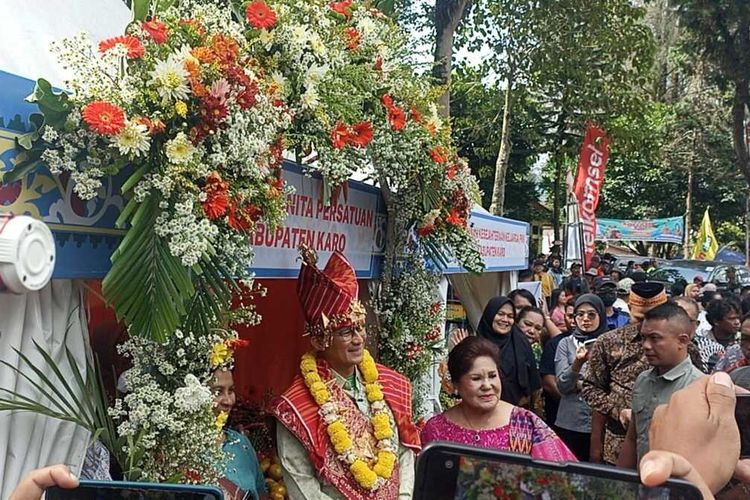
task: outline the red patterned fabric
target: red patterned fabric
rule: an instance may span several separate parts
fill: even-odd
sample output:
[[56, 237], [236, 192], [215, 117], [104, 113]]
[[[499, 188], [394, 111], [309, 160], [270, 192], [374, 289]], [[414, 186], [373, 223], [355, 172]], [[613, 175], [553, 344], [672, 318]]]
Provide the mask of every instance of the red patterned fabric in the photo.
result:
[[[396, 471], [392, 480], [375, 492], [367, 492], [360, 487], [336, 457], [326, 432], [326, 427], [318, 412], [319, 407], [315, 402], [301, 376], [297, 375], [289, 389], [272, 403], [271, 412], [300, 442], [307, 452], [312, 465], [321, 477], [349, 498], [388, 499], [398, 497], [398, 476]], [[379, 378], [386, 402], [393, 415], [399, 434], [401, 444], [417, 452], [421, 450], [419, 432], [411, 419], [411, 386], [408, 380], [399, 373], [378, 364]], [[345, 423], [356, 443], [360, 435], [372, 434], [372, 428], [369, 421], [335, 383], [327, 384], [338, 403], [344, 406]], [[328, 383], [331, 379], [330, 370], [324, 360], [318, 359], [318, 368], [321, 378]]]
[[358, 285], [355, 272], [351, 265], [341, 253], [335, 251], [332, 255], [323, 271], [318, 270], [313, 264], [303, 263], [299, 275], [297, 291], [302, 308], [308, 323], [315, 323], [321, 320], [323, 314], [329, 318], [335, 315], [348, 314], [352, 301], [358, 297]]

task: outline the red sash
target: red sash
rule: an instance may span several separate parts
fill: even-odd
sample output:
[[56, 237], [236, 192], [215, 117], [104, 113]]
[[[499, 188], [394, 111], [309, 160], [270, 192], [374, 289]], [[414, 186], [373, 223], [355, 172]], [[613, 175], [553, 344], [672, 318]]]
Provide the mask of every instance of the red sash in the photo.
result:
[[[339, 461], [330, 443], [325, 424], [318, 413], [319, 407], [312, 397], [302, 377], [297, 375], [289, 389], [272, 403], [271, 412], [303, 445], [314, 468], [321, 477], [348, 498], [381, 499], [392, 499], [398, 497], [399, 483], [399, 470], [397, 466], [391, 479], [373, 493], [361, 488], [348, 470], [346, 465]], [[406, 378], [394, 371], [381, 365], [377, 365], [380, 383], [387, 404], [392, 413], [398, 429], [401, 444], [417, 452], [421, 450], [419, 432], [411, 417], [411, 384]], [[333, 397], [340, 406], [342, 417], [355, 443], [364, 435], [372, 436], [373, 432], [369, 419], [359, 411], [353, 401], [335, 384], [327, 384]], [[319, 374], [324, 381], [331, 381], [330, 370], [325, 362], [319, 359], [318, 366]]]

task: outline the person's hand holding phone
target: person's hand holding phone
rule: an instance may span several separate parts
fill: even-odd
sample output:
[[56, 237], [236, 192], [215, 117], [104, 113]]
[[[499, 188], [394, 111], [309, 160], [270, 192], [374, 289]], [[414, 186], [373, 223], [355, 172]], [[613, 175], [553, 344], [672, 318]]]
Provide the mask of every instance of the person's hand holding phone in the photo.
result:
[[717, 492], [730, 480], [737, 466], [740, 453], [740, 437], [734, 414], [736, 397], [735, 388], [728, 374], [719, 372], [709, 377], [704, 377], [672, 395], [668, 404], [659, 406], [654, 413], [649, 434], [651, 451], [641, 459], [641, 474], [644, 484], [651, 486], [671, 475], [685, 478], [695, 483], [704, 494]]
[[9, 500], [40, 500], [45, 490], [53, 486], [57, 486], [68, 489], [76, 488], [79, 484], [78, 478], [64, 465], [56, 465], [35, 470], [25, 476], [10, 495]]

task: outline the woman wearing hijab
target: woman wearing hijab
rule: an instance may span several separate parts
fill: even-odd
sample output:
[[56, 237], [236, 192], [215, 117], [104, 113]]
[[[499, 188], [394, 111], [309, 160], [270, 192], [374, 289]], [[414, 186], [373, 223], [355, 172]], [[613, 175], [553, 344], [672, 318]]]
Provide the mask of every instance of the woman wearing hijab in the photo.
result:
[[477, 330], [477, 335], [490, 341], [498, 347], [501, 353], [500, 364], [502, 375], [502, 390], [501, 399], [513, 405], [524, 407], [528, 409], [532, 407], [532, 396], [542, 387], [533, 351], [523, 332], [515, 324], [515, 310], [512, 302], [508, 297], [499, 296], [490, 300], [485, 308]]
[[579, 394], [581, 389], [583, 376], [591, 345], [601, 334], [607, 331], [607, 324], [604, 305], [601, 299], [593, 294], [584, 294], [576, 300], [574, 308], [575, 322], [572, 334], [559, 342], [555, 357], [555, 367], [557, 387], [561, 395], [555, 424], [559, 435], [579, 460], [588, 461], [591, 436], [591, 410]]

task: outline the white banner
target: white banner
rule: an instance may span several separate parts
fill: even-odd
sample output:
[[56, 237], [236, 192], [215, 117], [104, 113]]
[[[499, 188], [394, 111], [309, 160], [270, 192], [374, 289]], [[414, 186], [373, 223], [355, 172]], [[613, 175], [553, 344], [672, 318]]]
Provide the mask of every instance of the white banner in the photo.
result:
[[305, 243], [317, 251], [319, 258], [319, 266], [323, 267], [334, 250], [338, 250], [343, 253], [354, 267], [359, 278], [372, 278], [378, 274], [378, 263], [382, 256], [385, 245], [385, 230], [386, 216], [381, 202], [382, 198], [378, 189], [362, 183], [350, 181], [347, 188], [328, 207], [323, 204], [323, 183], [320, 178], [305, 176], [298, 166], [284, 165], [284, 179], [295, 188], [295, 193], [288, 196], [287, 205], [288, 215], [282, 226], [272, 230], [259, 223], [257, 233], [250, 239], [256, 253], [252, 269], [258, 277], [277, 278], [297, 277], [300, 267], [298, 247], [301, 243]]
[[[492, 272], [527, 269], [528, 265], [529, 246], [528, 242], [529, 224], [522, 222], [492, 215], [480, 207], [475, 207], [472, 211], [469, 221], [471, 234], [477, 243], [483, 260], [485, 264], [485, 272]], [[444, 273], [462, 273], [467, 272], [455, 262], [446, 269]]]

